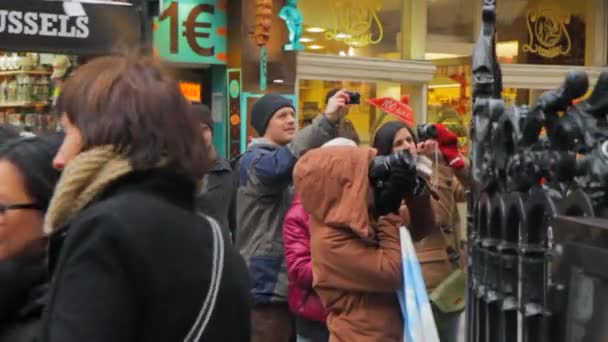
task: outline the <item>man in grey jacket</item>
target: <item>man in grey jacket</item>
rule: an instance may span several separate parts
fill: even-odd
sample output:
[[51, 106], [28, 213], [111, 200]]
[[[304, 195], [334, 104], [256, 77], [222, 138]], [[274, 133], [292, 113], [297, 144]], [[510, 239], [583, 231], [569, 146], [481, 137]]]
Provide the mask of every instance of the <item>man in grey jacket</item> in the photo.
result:
[[349, 100], [347, 92], [341, 89], [332, 97], [327, 106], [326, 113], [315, 120], [312, 125], [296, 132], [295, 110], [291, 101], [277, 94], [268, 94], [259, 99], [253, 106], [250, 115], [251, 124], [262, 137], [253, 140], [239, 161], [238, 167], [237, 210], [237, 223], [236, 240], [237, 246], [247, 262], [251, 279], [251, 293], [254, 306], [252, 313], [252, 342], [288, 342], [293, 332], [292, 319], [287, 303], [287, 279], [283, 245], [282, 230], [284, 218], [293, 198], [292, 172], [299, 157], [310, 149], [317, 148], [337, 136], [337, 128]]

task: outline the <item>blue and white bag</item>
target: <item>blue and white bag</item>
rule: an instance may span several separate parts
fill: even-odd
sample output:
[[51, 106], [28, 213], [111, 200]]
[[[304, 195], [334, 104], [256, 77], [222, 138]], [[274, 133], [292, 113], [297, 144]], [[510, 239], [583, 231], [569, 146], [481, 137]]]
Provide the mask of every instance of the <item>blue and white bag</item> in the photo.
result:
[[439, 342], [438, 334], [433, 315], [430, 301], [428, 297], [420, 266], [410, 234], [406, 227], [399, 227], [402, 256], [403, 280], [403, 287], [397, 292], [404, 323], [404, 342]]

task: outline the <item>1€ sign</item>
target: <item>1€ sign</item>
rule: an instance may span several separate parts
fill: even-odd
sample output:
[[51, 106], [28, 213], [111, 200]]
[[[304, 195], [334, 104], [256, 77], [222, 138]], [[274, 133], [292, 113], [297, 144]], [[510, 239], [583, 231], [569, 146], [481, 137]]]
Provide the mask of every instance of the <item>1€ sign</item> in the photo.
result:
[[172, 62], [210, 64], [226, 64], [226, 22], [226, 0], [180, 0], [178, 1], [165, 1], [165, 6], [159, 17], [154, 21], [154, 52], [163, 59]]

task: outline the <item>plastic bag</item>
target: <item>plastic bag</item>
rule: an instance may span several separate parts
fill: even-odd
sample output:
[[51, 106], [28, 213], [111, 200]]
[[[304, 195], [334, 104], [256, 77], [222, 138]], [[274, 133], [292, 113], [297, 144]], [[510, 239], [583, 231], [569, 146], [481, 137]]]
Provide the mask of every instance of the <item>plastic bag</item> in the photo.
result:
[[403, 286], [397, 293], [400, 306], [403, 317], [404, 325], [403, 342], [439, 342], [438, 334], [432, 311], [431, 303], [428, 297], [420, 266], [410, 234], [406, 227], [402, 226], [399, 230], [402, 255], [403, 281]]

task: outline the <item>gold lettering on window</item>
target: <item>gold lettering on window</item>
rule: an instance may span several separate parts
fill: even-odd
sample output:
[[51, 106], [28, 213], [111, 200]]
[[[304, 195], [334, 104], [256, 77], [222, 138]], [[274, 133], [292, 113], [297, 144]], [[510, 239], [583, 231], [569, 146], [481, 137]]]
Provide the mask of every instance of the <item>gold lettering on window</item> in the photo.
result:
[[556, 9], [541, 8], [529, 10], [527, 14], [527, 23], [529, 35], [529, 43], [523, 45], [523, 51], [537, 54], [546, 58], [554, 58], [561, 55], [567, 55], [570, 53], [572, 46], [571, 38], [566, 26], [570, 23], [571, 15]]
[[350, 1], [336, 1], [332, 9], [331, 8], [333, 28], [326, 32], [326, 39], [331, 40], [342, 41], [347, 45], [353, 47], [364, 47], [373, 44], [377, 44], [382, 41], [384, 33], [382, 24], [378, 16], [378, 11], [382, 8], [376, 4], [360, 4]]

